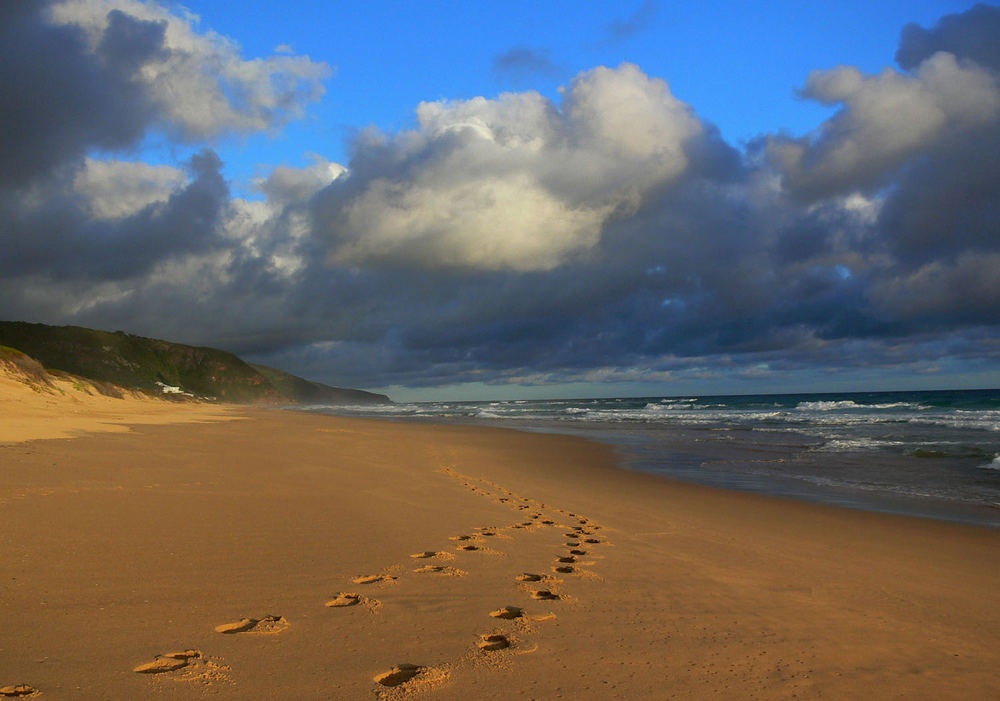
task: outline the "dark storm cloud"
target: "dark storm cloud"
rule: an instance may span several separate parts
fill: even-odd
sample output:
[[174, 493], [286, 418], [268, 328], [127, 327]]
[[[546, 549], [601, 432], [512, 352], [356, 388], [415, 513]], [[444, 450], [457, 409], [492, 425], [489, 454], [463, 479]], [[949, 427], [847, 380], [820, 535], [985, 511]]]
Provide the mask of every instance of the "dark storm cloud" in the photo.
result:
[[534, 77], [553, 78], [557, 77], [561, 72], [559, 68], [549, 57], [549, 51], [544, 49], [537, 49], [518, 45], [494, 57], [491, 68], [494, 75], [502, 83], [524, 84]]
[[[90, 148], [119, 149], [132, 145], [141, 137], [152, 116], [152, 105], [142, 90], [130, 79], [146, 57], [162, 47], [162, 31], [136, 31], [121, 14], [105, 34], [107, 53], [103, 57], [89, 50], [83, 31], [77, 27], [52, 25], [46, 20], [47, 2], [16, 1], [4, 3], [0, 34], [0, 160], [0, 182], [6, 187], [23, 186], [49, 174], [59, 165], [77, 160]], [[126, 53], [127, 64], [115, 64], [115, 52]], [[125, 48], [125, 34], [131, 30], [131, 35]]]
[[155, 58], [162, 59], [169, 57], [169, 52], [164, 49], [164, 43], [167, 21], [141, 21], [119, 10], [113, 10], [108, 13], [108, 25], [97, 49], [97, 54], [103, 58], [111, 68], [124, 72], [129, 76], [148, 61]]
[[986, 253], [997, 250], [1000, 241], [1000, 120], [985, 127], [969, 131], [943, 149], [938, 149], [925, 154], [901, 174], [887, 198], [879, 218], [882, 235], [902, 265], [918, 265], [936, 260], [948, 261], [965, 252]]
[[1000, 70], [1000, 42], [996, 41], [1000, 33], [1000, 8], [983, 4], [978, 4], [963, 13], [945, 15], [930, 30], [915, 24], [908, 24], [903, 28], [899, 47], [895, 56], [897, 63], [906, 70], [911, 70], [938, 51], [946, 51], [959, 57], [972, 60], [985, 67], [995, 71]]
[[0, 273], [7, 276], [18, 274], [47, 274], [63, 279], [84, 278], [113, 281], [145, 274], [154, 266], [174, 256], [208, 250], [221, 244], [218, 227], [221, 215], [228, 205], [229, 195], [228, 187], [219, 171], [222, 164], [213, 152], [205, 151], [194, 156], [189, 163], [191, 179], [187, 185], [174, 192], [164, 201], [151, 204], [132, 215], [118, 219], [93, 221], [88, 215], [85, 201], [61, 180], [47, 183], [43, 206], [35, 206], [32, 201], [39, 193], [24, 198], [22, 193], [5, 193], [0, 200], [0, 210], [5, 214], [9, 235], [0, 240]]

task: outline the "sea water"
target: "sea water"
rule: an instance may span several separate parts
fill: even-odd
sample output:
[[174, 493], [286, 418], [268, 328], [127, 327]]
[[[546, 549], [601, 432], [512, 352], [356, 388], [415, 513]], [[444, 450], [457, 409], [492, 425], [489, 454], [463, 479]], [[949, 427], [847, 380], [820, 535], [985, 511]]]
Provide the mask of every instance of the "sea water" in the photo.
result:
[[325, 413], [456, 423], [471, 423], [580, 435], [615, 445], [626, 467], [702, 484], [865, 509], [958, 521], [1000, 528], [1000, 390], [660, 397], [474, 402], [428, 402], [370, 407], [313, 407]]

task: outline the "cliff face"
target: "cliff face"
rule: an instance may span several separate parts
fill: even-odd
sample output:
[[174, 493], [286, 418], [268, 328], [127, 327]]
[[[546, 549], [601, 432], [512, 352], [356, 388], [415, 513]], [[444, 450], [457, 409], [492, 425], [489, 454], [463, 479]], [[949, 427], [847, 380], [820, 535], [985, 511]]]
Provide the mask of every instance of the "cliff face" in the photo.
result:
[[114, 333], [73, 326], [60, 327], [22, 322], [0, 322], [0, 344], [16, 349], [35, 359], [48, 370], [59, 370], [93, 380], [154, 394], [163, 394], [165, 390], [180, 398], [186, 395], [237, 403], [302, 404], [314, 403], [335, 404], [390, 403], [385, 395], [330, 387], [269, 368], [251, 366], [232, 353], [212, 348], [190, 346], [118, 332]]

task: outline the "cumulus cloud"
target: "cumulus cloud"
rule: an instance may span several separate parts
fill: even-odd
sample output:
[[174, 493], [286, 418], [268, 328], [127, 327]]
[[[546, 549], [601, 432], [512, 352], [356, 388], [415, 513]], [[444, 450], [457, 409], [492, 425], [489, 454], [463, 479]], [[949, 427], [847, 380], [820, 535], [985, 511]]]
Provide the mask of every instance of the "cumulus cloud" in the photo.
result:
[[241, 59], [238, 45], [214, 33], [197, 33], [194, 16], [174, 14], [159, 6], [131, 0], [67, 0], [63, 2], [12, 1], [3, 3], [0, 37], [0, 127], [0, 185], [26, 186], [66, 165], [77, 165], [90, 150], [119, 151], [135, 146], [153, 128], [188, 142], [199, 142], [228, 133], [246, 133], [273, 128], [301, 115], [305, 104], [320, 97], [329, 68], [306, 57], [282, 56], [250, 60]]
[[[188, 163], [188, 176], [185, 183], [167, 193], [163, 180], [175, 180], [176, 173], [118, 163], [105, 164], [72, 179], [50, 181], [27, 192], [5, 193], [0, 202], [9, 233], [0, 243], [0, 272], [6, 275], [46, 273], [57, 277], [118, 280], [146, 273], [162, 261], [174, 256], [201, 251], [220, 245], [218, 224], [228, 205], [230, 191], [220, 172], [221, 162], [213, 152], [207, 150], [193, 156]], [[152, 183], [119, 193], [108, 193], [109, 181], [135, 170], [153, 174]]]
[[[22, 317], [55, 320], [133, 302], [146, 278], [165, 268], [182, 266], [181, 260], [218, 255], [226, 246], [246, 247], [242, 236], [255, 205], [231, 199], [217, 155], [203, 148], [179, 167], [106, 158], [107, 152], [130, 152], [150, 133], [163, 132], [172, 143], [200, 143], [218, 135], [271, 129], [300, 114], [305, 104], [321, 95], [326, 66], [303, 57], [286, 56], [244, 61], [236, 44], [214, 33], [196, 31], [197, 17], [150, 3], [91, 0], [40, 2], [15, 0], [0, 7], [0, 132], [0, 213], [6, 224], [0, 243], [0, 272], [4, 277], [7, 307]], [[300, 193], [311, 192], [331, 182], [330, 176], [308, 189], [301, 182], [317, 175], [298, 175]]]
[[81, 169], [74, 174], [72, 189], [86, 200], [86, 211], [92, 219], [112, 220], [134, 215], [154, 203], [165, 201], [187, 180], [183, 170], [169, 165], [156, 166], [144, 163], [113, 160], [100, 161], [88, 158]]
[[808, 198], [817, 198], [884, 185], [885, 179], [910, 159], [970, 129], [995, 122], [1000, 114], [1000, 87], [995, 76], [974, 64], [960, 63], [953, 54], [938, 52], [921, 63], [911, 76], [888, 68], [878, 75], [864, 75], [856, 68], [844, 66], [825, 71], [812, 71], [802, 94], [827, 105], [842, 104], [842, 109], [821, 127], [816, 136], [797, 139], [775, 137], [768, 142], [768, 153], [784, 175], [786, 184], [795, 194]]
[[422, 103], [417, 110], [418, 129], [394, 135], [366, 134], [355, 143], [349, 176], [336, 182], [314, 200], [314, 218], [317, 229], [331, 239], [333, 262], [344, 264], [378, 263], [499, 270], [549, 270], [594, 248], [609, 217], [639, 207], [645, 194], [676, 181], [691, 166], [687, 151], [711, 135], [691, 109], [672, 95], [665, 81], [648, 77], [635, 65], [625, 64], [616, 69], [598, 68], [577, 76], [566, 89], [560, 106], [535, 93], [507, 93], [494, 100]]
[[212, 138], [226, 132], [250, 133], [277, 127], [301, 115], [304, 105], [321, 97], [324, 91], [323, 80], [331, 75], [329, 67], [303, 56], [278, 55], [262, 59], [243, 60], [235, 42], [212, 32], [196, 32], [197, 17], [191, 14], [177, 15], [160, 6], [135, 0], [64, 0], [52, 5], [50, 15], [55, 25], [80, 29], [90, 49], [102, 55], [114, 66], [126, 66], [132, 69], [130, 76], [153, 108], [159, 126], [188, 141]]

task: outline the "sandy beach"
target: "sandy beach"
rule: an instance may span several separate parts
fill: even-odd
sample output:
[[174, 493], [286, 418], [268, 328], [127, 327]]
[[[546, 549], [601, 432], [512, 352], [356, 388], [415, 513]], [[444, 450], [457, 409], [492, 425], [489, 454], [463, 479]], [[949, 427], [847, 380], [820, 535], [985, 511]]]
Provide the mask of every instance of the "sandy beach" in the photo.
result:
[[611, 449], [579, 439], [492, 429], [341, 418], [282, 411], [136, 402], [160, 418], [144, 423], [120, 404], [118, 413], [95, 418], [92, 408], [77, 407], [100, 429], [112, 418], [120, 430], [58, 438], [37, 436], [54, 417], [12, 420], [10, 403], [4, 405], [0, 479], [0, 613], [0, 694], [61, 698], [513, 699], [828, 698], [984, 699], [1000, 697], [1000, 534], [986, 529], [833, 508], [686, 485], [617, 469]]

